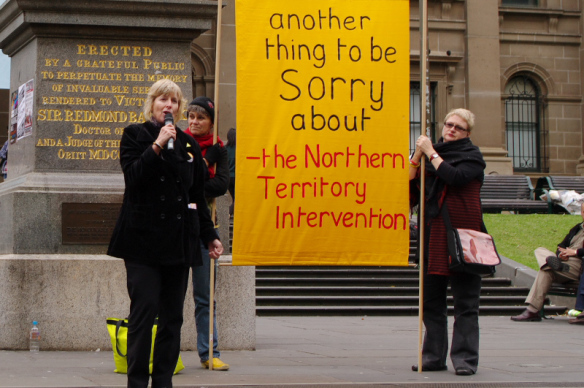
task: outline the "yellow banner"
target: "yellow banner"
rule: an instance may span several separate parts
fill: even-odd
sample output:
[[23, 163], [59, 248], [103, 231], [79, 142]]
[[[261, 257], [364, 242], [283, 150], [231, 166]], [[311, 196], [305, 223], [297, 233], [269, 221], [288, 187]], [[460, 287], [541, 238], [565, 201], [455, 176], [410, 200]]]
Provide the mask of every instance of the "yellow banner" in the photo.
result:
[[409, 246], [408, 159], [409, 119], [409, 0], [301, 0], [285, 1], [263, 0], [237, 0], [236, 5], [237, 61], [237, 128], [236, 185], [237, 199], [234, 218], [233, 265], [407, 265]]

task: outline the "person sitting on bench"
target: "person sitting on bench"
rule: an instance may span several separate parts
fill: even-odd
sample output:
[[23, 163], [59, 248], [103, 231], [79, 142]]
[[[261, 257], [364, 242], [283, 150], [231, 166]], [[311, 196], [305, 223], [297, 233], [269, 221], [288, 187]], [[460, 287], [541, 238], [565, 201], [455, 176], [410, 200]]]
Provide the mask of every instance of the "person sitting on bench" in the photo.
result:
[[[520, 322], [529, 321], [541, 321], [541, 316], [540, 311], [542, 310], [545, 298], [551, 287], [554, 282], [562, 283], [575, 282], [579, 281], [581, 275], [582, 259], [584, 256], [584, 223], [582, 222], [574, 226], [559, 245], [555, 254], [546, 248], [540, 247], [535, 250], [535, 256], [540, 267], [535, 280], [525, 301], [528, 305], [525, 311], [519, 315], [511, 317], [511, 320]], [[584, 203], [581, 207], [581, 214], [584, 222]]]

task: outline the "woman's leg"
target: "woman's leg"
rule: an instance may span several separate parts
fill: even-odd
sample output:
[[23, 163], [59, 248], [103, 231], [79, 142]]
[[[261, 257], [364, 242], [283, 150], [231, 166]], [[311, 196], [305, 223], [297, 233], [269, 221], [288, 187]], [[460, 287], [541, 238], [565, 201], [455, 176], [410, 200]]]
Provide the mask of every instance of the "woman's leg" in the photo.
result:
[[127, 353], [128, 363], [128, 388], [147, 388], [149, 379], [149, 364], [152, 345], [152, 328], [158, 312], [160, 289], [161, 285], [159, 272], [156, 267], [134, 263], [126, 261], [127, 285], [129, 296], [131, 301], [130, 308], [130, 314], [128, 318], [128, 349]]
[[181, 331], [183, 320], [183, 309], [188, 280], [188, 276], [190, 268], [180, 265], [178, 266], [160, 266], [161, 278], [160, 307], [159, 311], [158, 326], [154, 349], [152, 380], [152, 388], [172, 387], [172, 376], [176, 367], [180, 353]]
[[479, 303], [481, 288], [481, 277], [477, 275], [467, 274], [462, 274], [449, 277], [454, 301], [454, 312], [455, 318], [450, 356], [455, 369], [460, 368], [469, 368], [473, 373], [477, 371], [479, 356], [479, 325], [478, 321], [479, 307]]
[[422, 352], [423, 370], [439, 370], [444, 368], [446, 364], [448, 345], [447, 318], [447, 302], [446, 304], [448, 276], [432, 275], [425, 274], [424, 279], [424, 294], [423, 319], [426, 330]]

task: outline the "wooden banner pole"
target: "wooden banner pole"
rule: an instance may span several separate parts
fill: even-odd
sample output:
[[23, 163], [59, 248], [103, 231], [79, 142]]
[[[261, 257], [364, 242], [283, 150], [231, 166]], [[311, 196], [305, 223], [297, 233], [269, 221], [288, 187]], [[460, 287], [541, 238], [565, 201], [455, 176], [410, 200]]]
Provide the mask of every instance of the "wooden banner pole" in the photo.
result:
[[[425, 182], [426, 158], [422, 155], [421, 164], [421, 171], [419, 217], [419, 234], [418, 239], [419, 243], [419, 322], [418, 345], [418, 373], [422, 373], [423, 369], [422, 349], [423, 345], [423, 311], [424, 279], [424, 258], [425, 254], [424, 250], [425, 222]], [[427, 61], [428, 47], [428, 28], [427, 5], [427, 0], [419, 0], [420, 4], [420, 92], [421, 125], [426, 131], [426, 135], [430, 137], [429, 131], [430, 129], [427, 123], [428, 111], [427, 113], [428, 86], [428, 65]]]
[[[222, 0], [218, 0], [217, 12], [216, 33], [215, 71], [214, 88], [214, 121], [213, 144], [217, 144], [218, 134], [219, 110], [219, 89], [220, 67], [221, 38], [222, 12]], [[215, 260], [210, 258], [210, 278], [209, 321], [209, 370], [213, 370], [214, 338], [214, 301], [215, 279]], [[211, 209], [213, 222], [215, 223], [216, 217], [216, 202], [213, 200]]]

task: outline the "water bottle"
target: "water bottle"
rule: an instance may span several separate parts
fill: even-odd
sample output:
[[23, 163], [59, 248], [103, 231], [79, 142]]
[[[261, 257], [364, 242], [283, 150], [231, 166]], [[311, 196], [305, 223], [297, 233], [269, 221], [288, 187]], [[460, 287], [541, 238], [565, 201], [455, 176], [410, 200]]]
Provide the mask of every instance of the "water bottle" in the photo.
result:
[[30, 331], [29, 342], [29, 346], [30, 352], [37, 353], [39, 352], [40, 346], [40, 338], [41, 340], [40, 330], [38, 326], [38, 322], [37, 321], [33, 321], [33, 325]]

